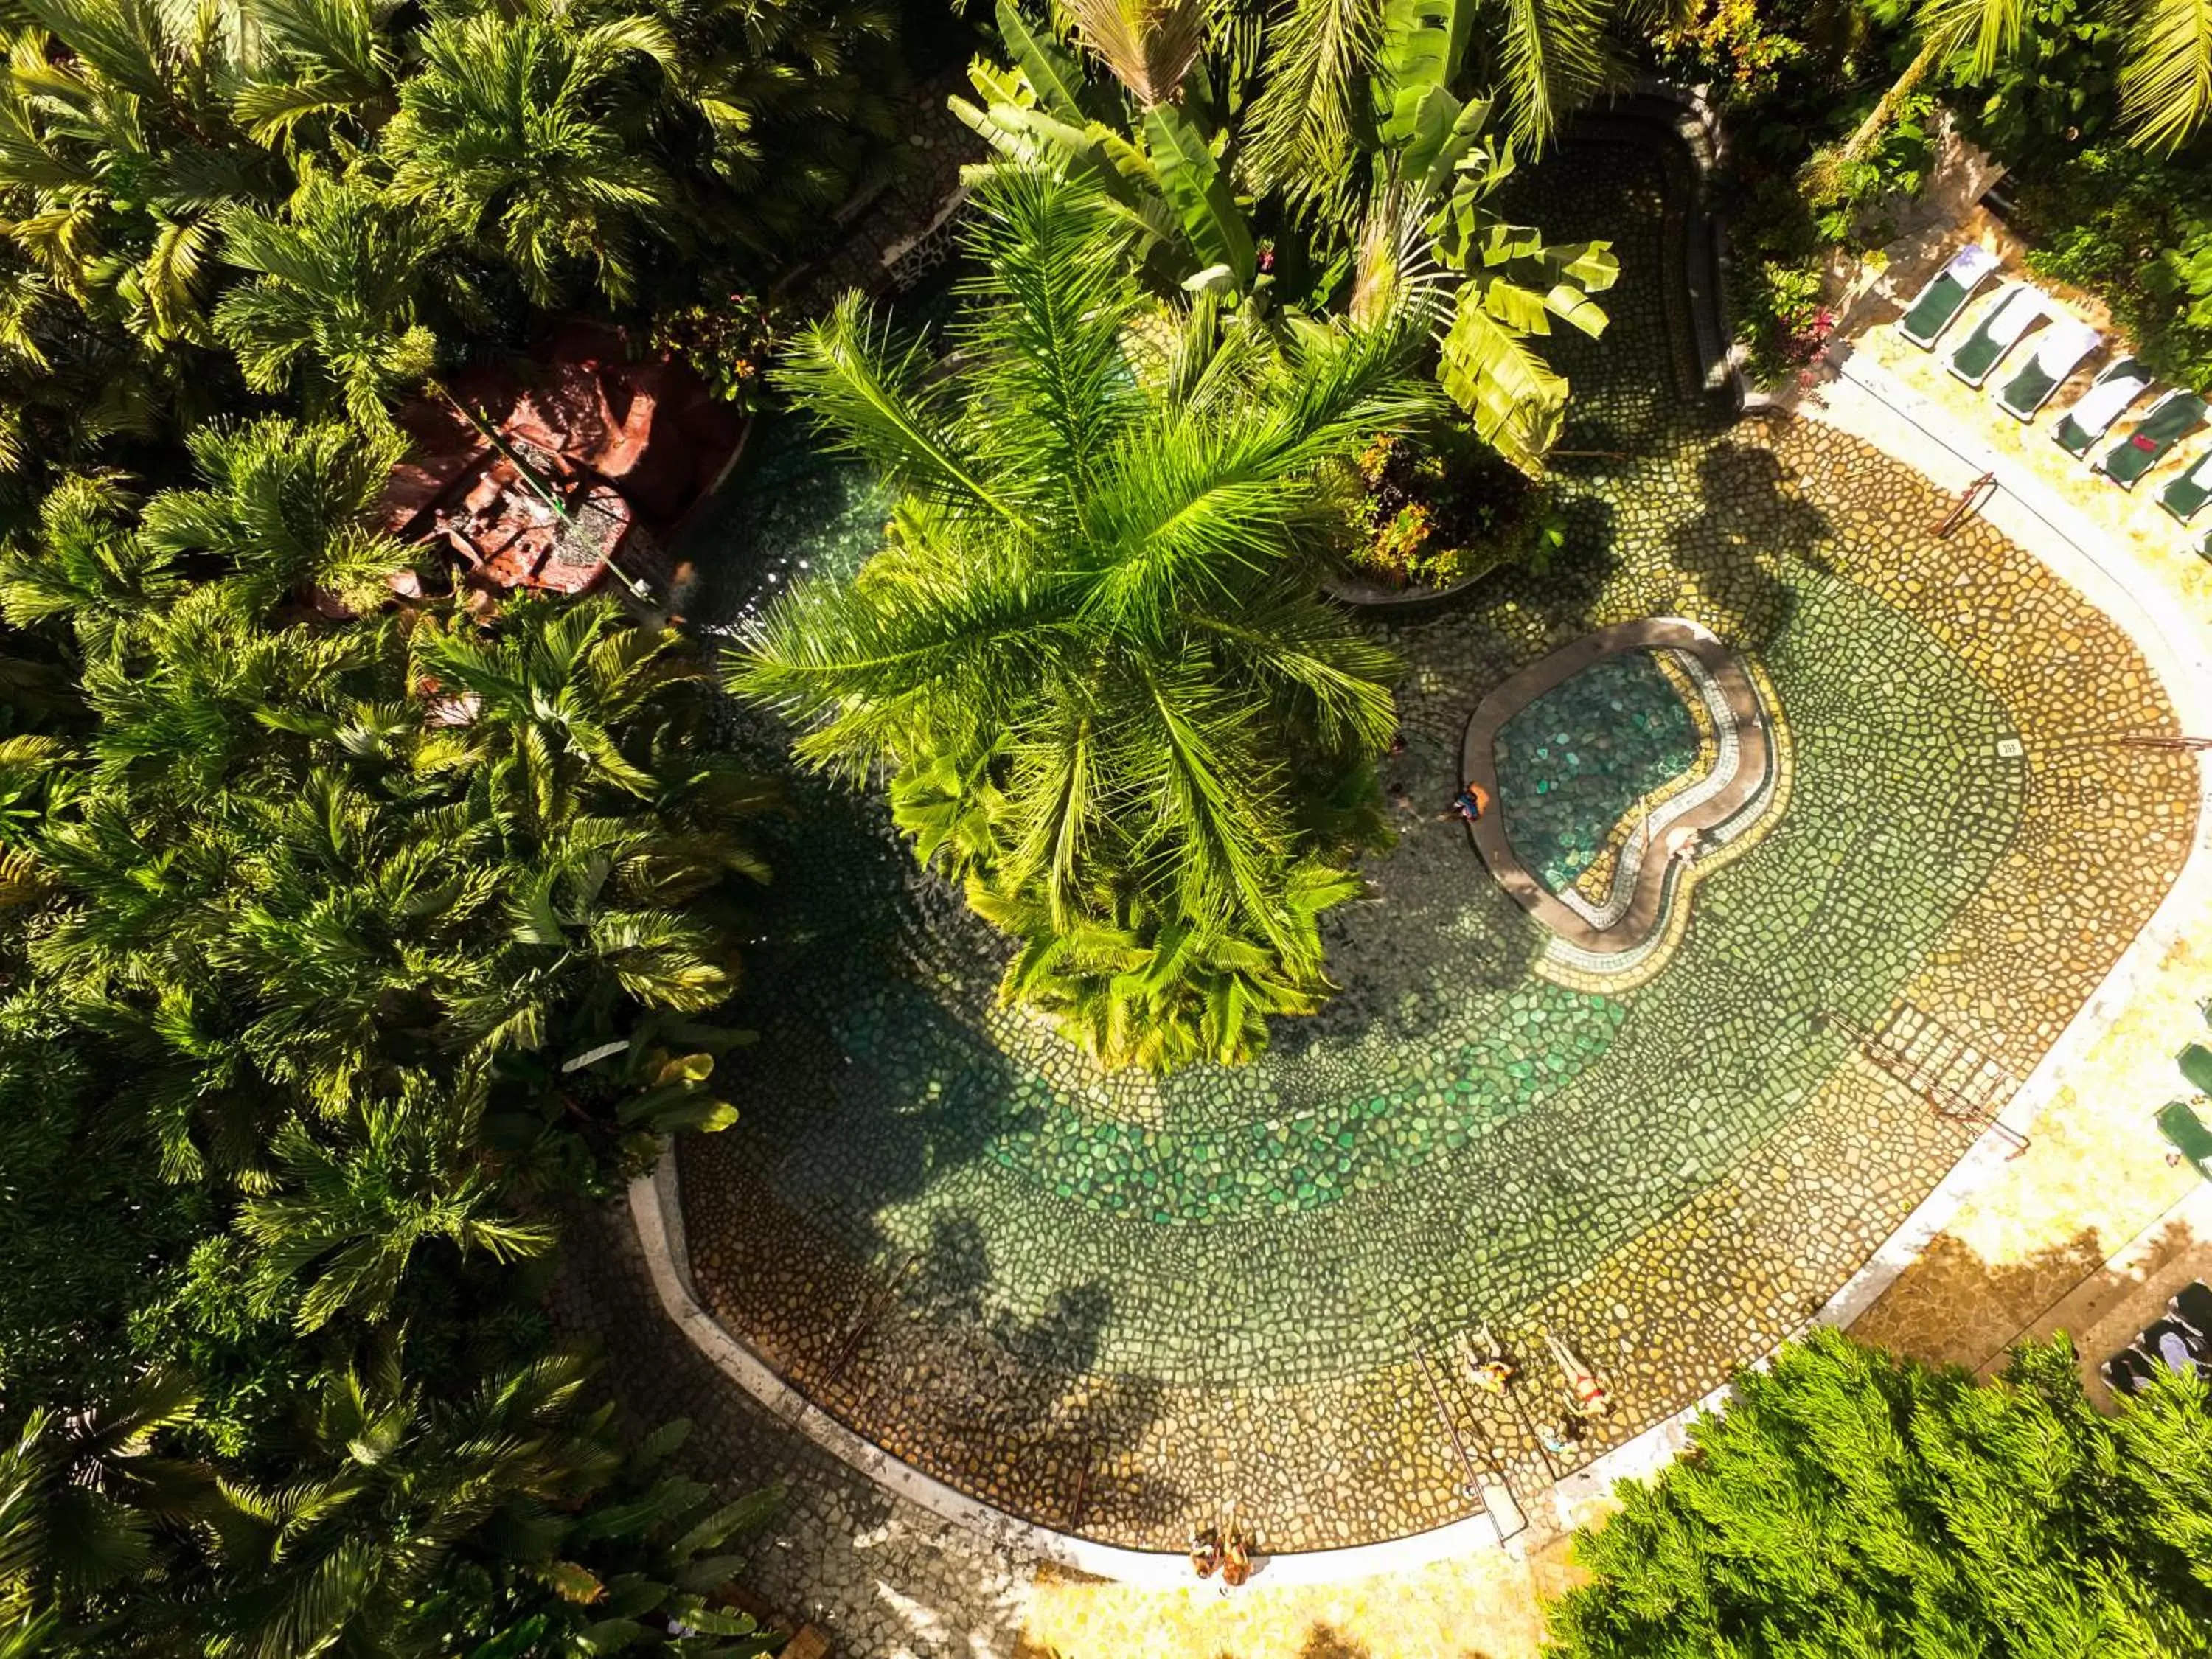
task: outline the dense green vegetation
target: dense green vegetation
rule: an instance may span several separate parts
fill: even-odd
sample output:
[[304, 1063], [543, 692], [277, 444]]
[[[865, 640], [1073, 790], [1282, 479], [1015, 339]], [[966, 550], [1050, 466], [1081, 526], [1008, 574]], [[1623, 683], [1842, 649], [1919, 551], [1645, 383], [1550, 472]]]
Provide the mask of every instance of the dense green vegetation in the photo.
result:
[[522, 343], [537, 310], [613, 304], [637, 315], [718, 303], [787, 258], [855, 182], [870, 130], [886, 127], [891, 17], [885, 6], [795, 0], [765, 6], [686, 0], [390, 9], [360, 0], [246, 0], [240, 7], [166, 8], [145, 0], [36, 0], [17, 12], [0, 82], [0, 199], [9, 228], [0, 258], [0, 463], [23, 500], [57, 468], [105, 459], [148, 465], [144, 447], [266, 393], [375, 429], [391, 399], [468, 353]]
[[1693, 1429], [1690, 1452], [1654, 1481], [1624, 1483], [1620, 1514], [1577, 1540], [1577, 1559], [1595, 1576], [1554, 1609], [1555, 1652], [1577, 1659], [1638, 1659], [1643, 1656], [1944, 1655], [2009, 1659], [2091, 1654], [2141, 1659], [2212, 1653], [2212, 1419], [2205, 1384], [2170, 1376], [2108, 1418], [2089, 1407], [2072, 1349], [2063, 1339], [2018, 1349], [1998, 1382], [1899, 1359], [1824, 1330], [1783, 1352], [1769, 1372], [1741, 1374], [1727, 1410]]
[[686, 646], [594, 602], [513, 601], [492, 623], [434, 608], [328, 623], [296, 604], [303, 591], [373, 582], [401, 556], [362, 517], [390, 454], [334, 428], [275, 419], [194, 434], [200, 483], [139, 501], [82, 477], [48, 494], [39, 541], [0, 558], [0, 613], [17, 629], [10, 665], [47, 690], [0, 747], [6, 947], [0, 1042], [11, 1292], [0, 1310], [0, 1388], [18, 1443], [0, 1478], [0, 1594], [50, 1644], [106, 1652], [147, 1643], [212, 1651], [555, 1652], [585, 1626], [665, 1637], [670, 1619], [737, 1636], [742, 1623], [696, 1605], [729, 1576], [711, 1549], [754, 1509], [714, 1510], [698, 1486], [651, 1476], [671, 1437], [626, 1458], [533, 1306], [555, 1237], [545, 1201], [635, 1169], [657, 1133], [727, 1121], [706, 1079], [738, 1033], [696, 1022], [730, 994], [729, 893], [762, 874], [737, 829], [763, 791], [699, 743], [699, 671]]
[[981, 271], [956, 337], [960, 371], [940, 388], [921, 346], [889, 338], [855, 297], [805, 335], [784, 374], [799, 399], [903, 491], [889, 545], [854, 583], [805, 585], [769, 616], [738, 665], [735, 684], [809, 724], [799, 756], [859, 777], [888, 769], [894, 813], [924, 858], [965, 882], [971, 905], [1021, 940], [1005, 991], [1060, 1016], [1063, 1029], [1112, 1065], [1241, 1058], [1266, 1043], [1266, 1014], [1310, 1012], [1324, 989], [1318, 915], [1359, 890], [1340, 859], [1377, 836], [1367, 763], [1393, 730], [1392, 659], [1317, 594], [1311, 564], [1342, 520], [1322, 486], [1376, 429], [1419, 418], [1429, 399], [1407, 371], [1421, 339], [1419, 313], [1402, 306], [1352, 325], [1310, 325], [1279, 334], [1209, 294], [1164, 309], [1139, 284], [1128, 227], [1107, 196], [1079, 179], [1005, 167], [985, 182], [970, 248]]
[[717, 1019], [736, 987], [745, 892], [765, 876], [742, 830], [774, 798], [711, 741], [705, 667], [690, 642], [598, 600], [393, 604], [390, 580], [424, 556], [382, 533], [373, 506], [404, 449], [393, 403], [465, 361], [515, 350], [574, 311], [709, 333], [853, 187], [898, 75], [885, 9], [838, 4], [381, 8], [320, 0], [181, 9], [127, 0], [65, 0], [14, 12], [1, 76], [0, 562], [0, 1644], [6, 1651], [554, 1655], [643, 1645], [741, 1656], [775, 1645], [726, 1605], [727, 1540], [764, 1512], [665, 1473], [680, 1425], [625, 1449], [580, 1357], [557, 1348], [544, 1314], [562, 1196], [605, 1194], [670, 1131], [728, 1122], [712, 1073], [744, 1035]]
[[[1472, 3], [1305, 6], [1272, 15], [1258, 6], [1232, 9], [1236, 24], [1208, 40], [1198, 0], [1177, 0], [1135, 17], [1106, 3], [1070, 7], [1078, 56], [1003, 0], [998, 19], [1015, 64], [1006, 70], [980, 62], [971, 74], [984, 104], [953, 107], [1012, 166], [1044, 165], [1091, 181], [1144, 228], [1142, 257], [1164, 295], [1196, 288], [1266, 309], [1358, 317], [1373, 307], [1412, 305], [1437, 335], [1434, 372], [1478, 437], [1516, 465], [1535, 473], [1559, 433], [1570, 387], [1545, 362], [1536, 343], [1559, 322], [1596, 336], [1607, 320], [1590, 295], [1611, 287], [1618, 269], [1607, 244], [1547, 245], [1539, 230], [1504, 222], [1485, 205], [1515, 166], [1513, 146], [1486, 136], [1499, 107], [1522, 139], [1550, 132], [1566, 88], [1595, 87], [1602, 60], [1597, 15], [1565, 9], [1535, 14], [1543, 51], [1518, 31], [1531, 19]], [[1469, 81], [1494, 85], [1495, 95], [1463, 95]], [[1085, 78], [1082, 61], [1103, 66], [1105, 83]]]
[[2009, 167], [2033, 271], [2098, 292], [2160, 373], [2200, 385], [2212, 371], [2212, 210], [2206, 204], [2204, 119], [2212, 102], [2212, 32], [2159, 26], [2197, 8], [2154, 8], [2139, 19], [2096, 0], [2028, 0], [1989, 8], [1853, 4], [1798, 8], [1748, 0], [1699, 0], [1651, 35], [1653, 65], [1678, 80], [1711, 86], [1732, 137], [1727, 204], [1735, 255], [1734, 321], [1758, 380], [1772, 382], [1809, 360], [1826, 336], [1824, 279], [1832, 251], [1869, 254], [1895, 234], [1895, 213], [1926, 181], [1945, 119]]

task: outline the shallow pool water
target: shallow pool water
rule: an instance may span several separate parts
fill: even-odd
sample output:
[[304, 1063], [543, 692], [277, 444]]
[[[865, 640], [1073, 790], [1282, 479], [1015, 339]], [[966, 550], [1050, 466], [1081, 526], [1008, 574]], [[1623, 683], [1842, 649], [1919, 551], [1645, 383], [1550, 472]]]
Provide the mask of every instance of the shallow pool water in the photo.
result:
[[1520, 860], [1556, 894], [1571, 886], [1605, 849], [1613, 832], [1639, 801], [1692, 769], [1698, 754], [1698, 730], [1679, 690], [1650, 650], [1635, 650], [1601, 659], [1540, 696], [1504, 723], [1494, 741], [1500, 809], [1506, 835]]
[[[1576, 403], [1554, 478], [1571, 537], [1550, 572], [1506, 572], [1446, 613], [1376, 629], [1401, 656], [1404, 750], [1383, 763], [1398, 843], [1363, 865], [1372, 894], [1327, 919], [1334, 998], [1317, 1018], [1281, 1021], [1261, 1062], [1154, 1078], [1106, 1075], [997, 994], [1006, 945], [915, 864], [874, 793], [792, 775], [792, 813], [759, 832], [774, 869], [736, 1018], [762, 1035], [726, 1067], [738, 1125], [678, 1148], [691, 1265], [704, 1303], [809, 1398], [930, 1474], [1048, 1523], [1174, 1551], [1230, 1497], [1278, 1548], [1358, 1543], [1463, 1517], [1468, 1475], [1437, 1405], [1524, 1490], [1559, 1472], [1533, 1417], [1558, 1395], [1539, 1358], [1545, 1329], [1577, 1344], [1620, 1403], [1592, 1454], [1698, 1397], [1807, 1317], [1917, 1205], [1974, 1135], [1855, 1054], [1903, 1012], [2023, 1078], [2157, 902], [2188, 835], [2189, 758], [2087, 751], [2051, 734], [2170, 719], [2125, 635], [1984, 526], [1934, 543], [1943, 501], [1906, 469], [1809, 420], [1729, 425], [1679, 379], [1656, 272], [1668, 257], [1650, 156], [1624, 146], [1534, 171], [1570, 181], [1536, 215], [1555, 237], [1614, 236], [1626, 273], [1602, 342], [1554, 338]], [[1501, 681], [1596, 628], [1654, 616], [1698, 622], [1769, 678], [1787, 736], [1786, 816], [1700, 885], [1664, 970], [1632, 989], [1578, 988], [1546, 967], [1550, 937], [1497, 886], [1449, 808], [1469, 717]], [[1553, 883], [1571, 881], [1637, 800], [1695, 763], [1692, 716], [1655, 659], [1641, 653], [1595, 665], [1525, 712], [1501, 791], [1516, 851]], [[714, 574], [726, 619], [771, 599], [799, 569], [848, 568], [874, 546], [888, 504], [853, 466], [811, 453], [791, 424], [722, 508], [728, 538]], [[1517, 1417], [1453, 1381], [1452, 1343], [1480, 1325], [1529, 1361], [1536, 1387]], [[2057, 809], [2045, 756], [2063, 752], [2096, 810]], [[764, 765], [781, 764], [782, 733], [746, 720]]]

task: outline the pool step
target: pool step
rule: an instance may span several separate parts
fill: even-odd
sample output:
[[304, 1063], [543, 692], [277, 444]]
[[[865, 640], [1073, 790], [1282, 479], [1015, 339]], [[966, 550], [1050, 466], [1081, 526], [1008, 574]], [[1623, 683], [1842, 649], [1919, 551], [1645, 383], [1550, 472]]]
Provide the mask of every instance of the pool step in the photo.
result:
[[1996, 1117], [2021, 1085], [2019, 1079], [1993, 1058], [1981, 1052], [1935, 1015], [1906, 1001], [1895, 1004], [1875, 1030], [1862, 1037], [1859, 1048], [1867, 1059], [1902, 1082], [1947, 1116], [1984, 1121]]

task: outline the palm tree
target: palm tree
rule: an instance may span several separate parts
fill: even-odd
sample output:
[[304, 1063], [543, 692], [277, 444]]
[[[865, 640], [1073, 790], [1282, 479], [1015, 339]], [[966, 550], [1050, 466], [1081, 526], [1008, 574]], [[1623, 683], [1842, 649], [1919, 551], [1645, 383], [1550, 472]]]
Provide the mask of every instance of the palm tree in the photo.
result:
[[372, 136], [395, 111], [398, 52], [385, 32], [380, 9], [367, 0], [245, 0], [244, 9], [253, 42], [249, 76], [234, 95], [233, 113], [239, 124], [258, 143], [289, 150], [326, 147], [337, 137], [356, 143]]
[[334, 404], [366, 432], [389, 430], [387, 402], [421, 382], [435, 366], [437, 339], [417, 315], [426, 264], [436, 253], [435, 222], [422, 215], [392, 211], [377, 185], [357, 175], [338, 179], [310, 175], [281, 216], [240, 206], [224, 216], [222, 258], [256, 276], [226, 293], [213, 313], [216, 333], [236, 353], [249, 387], [263, 392], [302, 390], [311, 410]]
[[110, 310], [154, 346], [209, 341], [207, 307], [220, 215], [231, 204], [281, 196], [280, 171], [231, 125], [228, 96], [237, 77], [235, 18], [221, 8], [166, 9], [145, 0], [37, 0], [31, 27], [18, 36], [0, 93], [0, 195], [9, 199], [9, 234], [58, 287], [88, 310]]
[[145, 503], [139, 534], [144, 544], [182, 566], [211, 557], [249, 610], [264, 611], [286, 599], [327, 594], [366, 609], [389, 599], [388, 579], [408, 565], [408, 550], [373, 524], [376, 500], [406, 450], [396, 433], [361, 434], [343, 425], [269, 417], [243, 424], [219, 422], [199, 427], [185, 441], [205, 487], [161, 491]]
[[399, 112], [384, 131], [382, 149], [394, 167], [391, 193], [397, 204], [447, 217], [465, 237], [503, 254], [535, 303], [555, 304], [578, 269], [587, 270], [607, 298], [625, 300], [638, 284], [637, 242], [676, 211], [674, 186], [663, 170], [642, 154], [635, 124], [653, 100], [640, 94], [635, 67], [672, 58], [673, 45], [658, 21], [630, 15], [577, 28], [566, 23], [566, 11], [550, 7], [510, 17], [493, 10], [434, 21], [420, 37], [422, 68], [401, 86]]
[[1300, 818], [1304, 793], [1360, 767], [1392, 730], [1391, 658], [1314, 596], [1307, 560], [1328, 544], [1338, 522], [1322, 477], [1375, 429], [1427, 413], [1432, 400], [1405, 372], [1420, 337], [1403, 309], [1381, 308], [1364, 326], [1302, 325], [1280, 344], [1243, 315], [1225, 322], [1211, 296], [1164, 307], [1139, 285], [1126, 222], [1093, 185], [1046, 171], [1008, 167], [984, 179], [972, 251], [985, 272], [951, 387], [934, 380], [921, 345], [896, 342], [854, 295], [797, 343], [784, 383], [832, 432], [904, 492], [885, 548], [853, 583], [805, 583], [761, 622], [732, 665], [732, 685], [805, 723], [799, 757], [853, 778], [888, 769], [895, 813], [924, 858], [966, 879], [972, 904], [1023, 939], [1004, 991], [1047, 1007], [1108, 1063], [1249, 1055], [1265, 1041], [1264, 1011], [1309, 1006], [1325, 991], [1312, 915], [1354, 889]]
[[[1474, 15], [1466, 6], [1405, 4], [1376, 15], [1370, 32], [1353, 13], [1339, 17], [1340, 58], [1357, 67], [1358, 118], [1334, 122], [1328, 143], [1364, 148], [1364, 165], [1347, 149], [1319, 152], [1319, 129], [1297, 137], [1261, 118], [1280, 80], [1266, 82], [1244, 131], [1246, 172], [1253, 154], [1299, 156], [1280, 181], [1285, 199], [1313, 223], [1308, 264], [1328, 267], [1333, 246], [1363, 273], [1352, 304], [1364, 305], [1380, 272], [1435, 329], [1439, 381], [1484, 438], [1513, 465], [1535, 475], [1562, 426], [1570, 388], [1534, 346], [1559, 320], [1595, 337], [1608, 324], [1592, 295], [1611, 288], [1618, 271], [1608, 243], [1548, 245], [1537, 229], [1505, 222], [1485, 204], [1514, 168], [1512, 148], [1487, 141], [1492, 103], [1455, 94]], [[1093, 181], [1146, 227], [1152, 245], [1174, 251], [1165, 273], [1172, 285], [1208, 285], [1240, 296], [1261, 293], [1255, 240], [1216, 155], [1231, 135], [1208, 140], [1191, 113], [1164, 96], [1169, 71], [1188, 71], [1197, 12], [1187, 0], [1126, 18], [1111, 0], [1076, 11], [1077, 36], [1116, 74], [1141, 118], [1125, 130], [1087, 112], [1088, 89], [1073, 58], [1048, 34], [1030, 28], [1010, 0], [1001, 0], [1000, 24], [1018, 66], [1011, 74], [980, 64], [971, 72], [986, 106], [954, 100], [954, 110], [1014, 167], [1046, 165]], [[1094, 13], [1122, 21], [1107, 35]]]
[[686, 178], [706, 175], [696, 204], [700, 234], [785, 258], [796, 243], [810, 242], [854, 190], [869, 140], [896, 137], [891, 106], [881, 95], [898, 12], [880, 0], [781, 0], [769, 5], [748, 0], [641, 0], [623, 9], [647, 13], [665, 26], [676, 51], [663, 66], [673, 97], [657, 119], [684, 136], [663, 159]]
[[[64, 1411], [34, 1406], [23, 1418], [12, 1445], [0, 1446], [0, 1620], [15, 1626], [0, 1641], [43, 1629], [51, 1638], [67, 1626], [76, 1651], [95, 1651], [116, 1590], [161, 1575], [154, 1534], [161, 1524], [204, 1521], [216, 1510], [215, 1474], [203, 1465], [159, 1455], [153, 1443], [157, 1433], [191, 1420], [197, 1401], [191, 1384], [179, 1375], [149, 1376], [112, 1399]], [[27, 1654], [47, 1650], [33, 1639], [21, 1650]]]
[[[554, 1243], [550, 1227], [501, 1213], [493, 1175], [483, 1161], [478, 1135], [484, 1098], [484, 1077], [465, 1071], [454, 1088], [416, 1091], [400, 1099], [374, 1102], [357, 1113], [346, 1139], [334, 1142], [326, 1124], [313, 1129], [296, 1117], [284, 1123], [272, 1143], [279, 1186], [248, 1199], [239, 1212], [238, 1229], [260, 1251], [265, 1293], [273, 1306], [297, 1298], [294, 1322], [302, 1333], [316, 1330], [342, 1311], [372, 1325], [385, 1321], [418, 1247], [441, 1239], [465, 1255], [479, 1252], [501, 1262], [544, 1255]], [[313, 1280], [301, 1292], [293, 1281], [309, 1272]]]
[[[2121, 118], [2141, 147], [2170, 155], [2191, 141], [2212, 115], [2212, 8], [2203, 0], [2148, 0], [2142, 5], [2109, 3], [2099, 7], [2119, 37], [2130, 43], [2120, 66]], [[1964, 52], [1976, 78], [1987, 78], [2006, 58], [2032, 46], [2038, 19], [2029, 0], [1923, 0], [1913, 15], [1921, 45], [1917, 53], [1841, 148], [1814, 158], [1806, 174], [1811, 191], [1833, 192], [1843, 176], [1880, 143], [1905, 101], [1944, 61]]]
[[41, 499], [36, 537], [0, 546], [0, 616], [19, 629], [66, 620], [87, 662], [117, 659], [125, 652], [137, 626], [180, 589], [181, 581], [165, 555], [143, 540], [125, 519], [130, 498], [112, 479], [81, 476], [65, 478]]
[[460, 1552], [475, 1550], [478, 1532], [504, 1511], [572, 1504], [606, 1481], [620, 1462], [580, 1411], [587, 1369], [573, 1355], [550, 1355], [532, 1364], [495, 1371], [460, 1401], [441, 1400], [404, 1373], [402, 1345], [395, 1334], [380, 1343], [367, 1369], [351, 1368], [329, 1377], [283, 1485], [226, 1482], [230, 1512], [217, 1519], [227, 1567], [218, 1599], [202, 1613], [212, 1652], [268, 1659], [325, 1651], [404, 1651], [416, 1610]]
[[1566, 118], [1620, 74], [1613, 36], [1617, 26], [1652, 27], [1682, 9], [1682, 0], [1295, 0], [1272, 14], [1265, 38], [1261, 88], [1241, 132], [1244, 165], [1256, 187], [1308, 205], [1340, 204], [1336, 191], [1356, 170], [1358, 152], [1371, 147], [1376, 129], [1389, 120], [1400, 86], [1391, 69], [1389, 43], [1408, 33], [1428, 33], [1455, 67], [1442, 81], [1449, 88], [1460, 61], [1473, 55], [1475, 82], [1500, 110], [1502, 128], [1516, 147], [1539, 148], [1554, 137]]

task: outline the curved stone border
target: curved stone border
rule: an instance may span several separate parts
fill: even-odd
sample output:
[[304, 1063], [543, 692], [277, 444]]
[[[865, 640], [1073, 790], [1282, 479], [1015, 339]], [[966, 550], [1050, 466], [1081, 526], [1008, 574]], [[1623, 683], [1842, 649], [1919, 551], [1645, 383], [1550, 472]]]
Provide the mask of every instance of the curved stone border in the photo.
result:
[[1637, 77], [1626, 91], [1578, 117], [1573, 132], [1595, 142], [1660, 143], [1669, 181], [1677, 185], [1676, 198], [1666, 206], [1680, 292], [1686, 305], [1694, 355], [1692, 389], [1722, 400], [1732, 413], [1742, 410], [1752, 398], [1728, 324], [1729, 256], [1725, 218], [1712, 204], [1711, 182], [1726, 159], [1725, 135], [1717, 112], [1698, 91], [1652, 77]]
[[[629, 1203], [660, 1304], [696, 1349], [738, 1386], [840, 1461], [939, 1516], [982, 1533], [1009, 1552], [1144, 1588], [1189, 1589], [1192, 1582], [1183, 1557], [1112, 1547], [1035, 1525], [958, 1492], [885, 1453], [823, 1413], [782, 1380], [700, 1304], [688, 1269], [672, 1144], [654, 1172], [631, 1183]], [[1917, 400], [1873, 364], [1846, 363], [1844, 377], [1914, 424], [1972, 475], [1994, 471], [2000, 488], [1984, 512], [2008, 538], [2081, 591], [2137, 642], [2185, 729], [2212, 730], [2212, 629], [2177, 614], [2171, 592], [2125, 556], [2100, 557], [2104, 538], [2036, 480], [1954, 429], [1939, 411], [1917, 412]], [[2002, 1170], [2015, 1142], [2081, 1064], [2129, 996], [2179, 936], [2212, 906], [2212, 758], [2201, 770], [2198, 842], [2167, 896], [1994, 1122], [1891, 1237], [1809, 1322], [1845, 1327], [1883, 1294], [1972, 1194]], [[1260, 1583], [1322, 1583], [1359, 1578], [1502, 1547], [1490, 1516], [1483, 1516], [1383, 1544], [1267, 1558]], [[1723, 1385], [1561, 1480], [1554, 1490], [1561, 1516], [1626, 1477], [1651, 1475], [1677, 1455], [1697, 1415], [1727, 1400]], [[1926, 476], [1933, 476], [1926, 451], [1906, 453], [1834, 412], [1814, 411]]]
[[[1495, 807], [1470, 828], [1474, 843], [1498, 884], [1556, 938], [1576, 952], [1575, 964], [1583, 971], [1601, 971], [1607, 960], [1625, 957], [1624, 967], [1642, 962], [1641, 951], [1664, 927], [1677, 872], [1693, 857], [1700, 837], [1747, 823], [1767, 799], [1775, 769], [1768, 714], [1741, 659], [1715, 635], [1695, 623], [1678, 618], [1647, 618], [1615, 624], [1581, 638], [1512, 675], [1484, 697], [1469, 720], [1462, 746], [1462, 775], [1486, 791]], [[1495, 741], [1501, 726], [1547, 693], [1600, 661], [1639, 649], [1668, 649], [1691, 668], [1714, 723], [1718, 751], [1711, 770], [1698, 783], [1651, 812], [1618, 859], [1607, 903], [1594, 907], [1578, 895], [1555, 895], [1522, 862], [1505, 834], [1504, 795], [1496, 774]]]
[[[1982, 516], [2116, 623], [2134, 641], [2185, 732], [2212, 731], [2212, 623], [2178, 603], [2176, 593], [2033, 473], [1987, 446], [1871, 361], [1847, 351], [1836, 365], [1842, 387], [1909, 423], [1927, 442], [1904, 446], [1878, 423], [1854, 420], [1848, 397], [1826, 396], [1799, 415], [1835, 426], [1951, 490], [1986, 474], [1996, 485], [1980, 508]], [[2045, 1105], [2063, 1091], [2129, 999], [2154, 974], [2170, 947], [2212, 909], [2212, 754], [2198, 757], [2199, 809], [2195, 844], [2165, 898], [1992, 1123], [1866, 1263], [1815, 1316], [1813, 1323], [1847, 1327], [1887, 1291], [1973, 1195], [2003, 1168]]]

